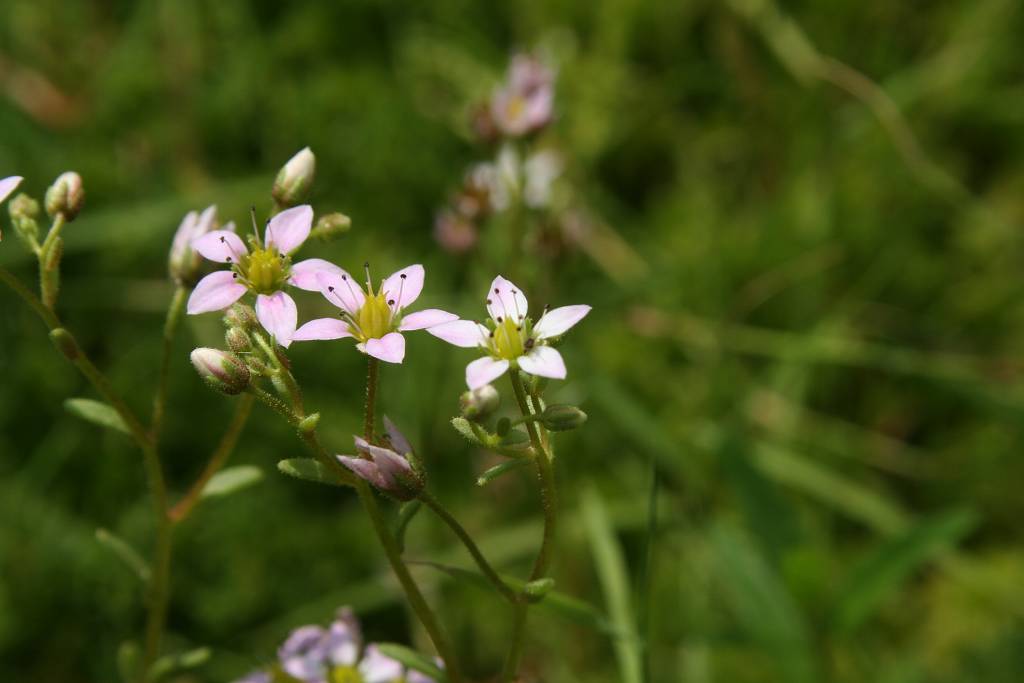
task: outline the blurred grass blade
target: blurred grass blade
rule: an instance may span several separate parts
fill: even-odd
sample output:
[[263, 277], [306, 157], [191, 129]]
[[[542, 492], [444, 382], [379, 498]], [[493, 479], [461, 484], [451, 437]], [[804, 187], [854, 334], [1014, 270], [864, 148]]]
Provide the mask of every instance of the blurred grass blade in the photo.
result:
[[444, 671], [433, 662], [422, 654], [400, 644], [388, 643], [379, 643], [377, 646], [381, 653], [399, 662], [408, 668], [425, 674], [438, 683], [447, 683], [448, 679]]
[[339, 475], [312, 458], [295, 458], [278, 461], [277, 467], [280, 472], [289, 476], [311, 482], [336, 486], [342, 486], [346, 485]]
[[902, 534], [883, 543], [875, 551], [852, 570], [839, 596], [833, 615], [834, 625], [839, 631], [850, 632], [862, 625], [875, 614], [888, 599], [898, 592], [909, 576], [953, 547], [976, 527], [979, 517], [971, 510], [953, 510], [923, 520]]
[[209, 647], [201, 647], [184, 652], [166, 655], [155, 661], [146, 678], [150, 683], [155, 683], [168, 675], [201, 666], [208, 661], [212, 653]]
[[148, 564], [135, 549], [130, 546], [126, 541], [104, 528], [97, 528], [95, 534], [96, 540], [102, 545], [108, 549], [126, 565], [139, 579], [144, 584], [148, 584], [151, 576], [151, 571]]
[[121, 643], [118, 648], [116, 658], [117, 667], [122, 683], [135, 683], [139, 678], [139, 671], [141, 667], [141, 660], [142, 654], [139, 646], [134, 640], [126, 640]]
[[631, 604], [628, 574], [624, 558], [602, 498], [593, 485], [588, 485], [583, 491], [581, 497], [581, 513], [593, 556], [595, 567], [600, 581], [611, 620], [617, 631], [630, 634], [630, 638], [616, 640], [613, 644], [621, 678], [624, 683], [641, 683], [641, 651]]
[[252, 465], [239, 465], [222, 470], [213, 475], [204, 487], [200, 495], [201, 499], [228, 495], [259, 482], [264, 476], [261, 469]]
[[119, 414], [107, 403], [85, 398], [72, 398], [64, 401], [65, 409], [73, 415], [102, 427], [115, 430], [125, 434], [131, 434], [129, 429]]
[[656, 546], [658, 526], [657, 503], [659, 482], [656, 461], [650, 457], [650, 480], [647, 504], [647, 520], [641, 569], [638, 571], [636, 587], [637, 619], [637, 632], [642, 641], [641, 680], [646, 682], [650, 679], [651, 661], [650, 642], [651, 644], [650, 617], [654, 558]]
[[[806, 624], [794, 601], [779, 577], [762, 557], [753, 542], [738, 530], [725, 523], [719, 523], [712, 532], [712, 542], [716, 557], [717, 576], [738, 619], [749, 634], [777, 664], [782, 681], [789, 683], [816, 683], [818, 679]], [[765, 680], [777, 680], [767, 676]]]

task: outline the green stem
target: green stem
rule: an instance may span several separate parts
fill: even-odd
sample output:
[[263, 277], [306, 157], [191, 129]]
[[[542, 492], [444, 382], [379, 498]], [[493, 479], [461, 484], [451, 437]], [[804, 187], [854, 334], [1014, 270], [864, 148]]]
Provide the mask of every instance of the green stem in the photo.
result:
[[157, 388], [154, 398], [150, 432], [155, 443], [159, 441], [165, 413], [170, 362], [174, 336], [184, 307], [187, 291], [185, 287], [177, 285], [168, 308], [164, 325], [161, 356]]
[[45, 254], [59, 236], [67, 221], [63, 213], [57, 213], [53, 220], [49, 231], [38, 251], [37, 255]]
[[515, 603], [519, 597], [515, 591], [502, 580], [486, 559], [475, 542], [466, 530], [442, 504], [428, 492], [424, 490], [420, 495], [419, 499], [431, 509], [441, 520], [445, 522], [460, 540], [473, 558], [483, 574], [508, 601]]
[[239, 397], [233, 417], [216, 448], [209, 459], [206, 466], [184, 497], [170, 509], [168, 515], [173, 523], [177, 524], [187, 518], [197, 504], [204, 488], [211, 478], [224, 466], [234, 449], [248, 419], [254, 400], [253, 395], [247, 394]]
[[[536, 452], [536, 461], [544, 518], [544, 527], [541, 545], [528, 581], [534, 581], [544, 577], [550, 565], [555, 534], [557, 527], [557, 494], [550, 452], [535, 420], [529, 419], [526, 424], [532, 445]], [[524, 646], [525, 630], [529, 604], [521, 595], [514, 612], [511, 643], [504, 667], [501, 680], [506, 683], [510, 683], [515, 680]], [[514, 370], [509, 375], [520, 410], [525, 419], [536, 415], [531, 406], [518, 371]]]

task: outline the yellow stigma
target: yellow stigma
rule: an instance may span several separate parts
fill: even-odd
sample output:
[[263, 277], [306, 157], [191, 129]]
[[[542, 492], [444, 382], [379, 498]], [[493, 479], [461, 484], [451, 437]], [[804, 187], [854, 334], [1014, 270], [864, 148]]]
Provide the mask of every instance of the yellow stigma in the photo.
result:
[[524, 354], [524, 341], [521, 327], [513, 320], [506, 317], [502, 322], [497, 324], [493, 334], [493, 347], [498, 357], [509, 360], [517, 358]]
[[289, 259], [282, 257], [274, 248], [258, 248], [243, 259], [240, 265], [241, 274], [247, 281], [252, 290], [261, 294], [271, 294], [282, 289], [289, 274]]
[[380, 338], [392, 331], [392, 309], [388, 304], [384, 293], [368, 294], [362, 307], [358, 312], [356, 321], [362, 334], [363, 340], [373, 338]]
[[364, 683], [364, 680], [360, 673], [354, 667], [335, 667], [330, 674], [330, 683]]

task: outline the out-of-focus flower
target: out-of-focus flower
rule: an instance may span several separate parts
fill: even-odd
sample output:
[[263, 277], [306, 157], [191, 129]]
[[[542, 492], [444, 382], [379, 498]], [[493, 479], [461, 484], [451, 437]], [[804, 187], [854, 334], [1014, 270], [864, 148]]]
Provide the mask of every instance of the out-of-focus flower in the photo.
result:
[[357, 340], [357, 350], [379, 359], [393, 363], [401, 363], [404, 358], [405, 342], [401, 332], [426, 329], [439, 324], [456, 320], [456, 315], [437, 309], [427, 309], [406, 315], [402, 311], [419, 297], [423, 287], [425, 275], [423, 266], [416, 264], [396, 272], [382, 282], [375, 294], [367, 267], [366, 293], [347, 272], [335, 266], [330, 269], [321, 269], [316, 276], [319, 289], [326, 299], [340, 309], [340, 318], [315, 319], [306, 323], [295, 332], [293, 338], [297, 341], [337, 339], [351, 337]]
[[466, 253], [476, 245], [478, 238], [478, 232], [474, 222], [457, 212], [446, 209], [439, 212], [435, 219], [434, 228], [435, 238], [443, 249], [451, 253], [458, 254]]
[[497, 390], [490, 384], [487, 384], [465, 392], [460, 396], [460, 407], [463, 416], [471, 420], [479, 421], [496, 411], [500, 404], [500, 396]]
[[415, 470], [407, 459], [412, 453], [412, 447], [408, 441], [385, 415], [384, 422], [391, 448], [372, 445], [359, 436], [354, 437], [355, 447], [365, 457], [357, 457], [340, 455], [336, 456], [341, 463], [356, 474], [380, 490], [393, 496], [399, 500], [406, 501], [415, 498], [422, 490], [425, 483], [421, 474]]
[[373, 643], [364, 647], [358, 622], [350, 609], [342, 608], [334, 621], [327, 629], [317, 625], [303, 626], [292, 632], [278, 651], [278, 663], [267, 670], [253, 672], [234, 683], [268, 683], [281, 680], [296, 681], [302, 683], [435, 683], [434, 679], [417, 672], [409, 671], [399, 662], [385, 655]]
[[523, 199], [527, 206], [536, 209], [545, 208], [551, 204], [555, 181], [562, 175], [564, 165], [561, 156], [552, 150], [541, 150], [527, 158], [523, 166], [523, 174], [525, 178], [523, 193]]
[[518, 287], [500, 275], [493, 280], [485, 301], [489, 317], [486, 325], [468, 320], [458, 320], [428, 328], [429, 333], [458, 347], [483, 349], [487, 355], [472, 362], [466, 367], [466, 381], [470, 389], [477, 389], [497, 379], [511, 367], [533, 375], [564, 380], [566, 369], [561, 354], [549, 344], [551, 340], [562, 335], [586, 316], [592, 308], [587, 305], [573, 305], [546, 310], [535, 325], [528, 315], [528, 301]]
[[494, 94], [491, 101], [491, 117], [496, 127], [504, 134], [511, 137], [519, 137], [536, 131], [547, 125], [552, 120], [554, 99], [554, 76], [551, 70], [533, 56], [520, 54], [513, 57], [505, 82]]
[[313, 182], [315, 174], [315, 156], [309, 147], [305, 147], [293, 156], [279, 171], [272, 188], [272, 196], [280, 205], [288, 207], [293, 206], [305, 198]]
[[[168, 269], [172, 279], [185, 286], [195, 286], [202, 263], [202, 257], [192, 246], [193, 241], [216, 228], [216, 205], [210, 205], [201, 214], [191, 210], [182, 220], [173, 238], [168, 260]], [[234, 223], [228, 223], [222, 229], [233, 233], [235, 229]]]
[[208, 260], [231, 265], [229, 270], [217, 271], [206, 276], [197, 284], [188, 301], [187, 308], [189, 315], [225, 309], [248, 292], [256, 294], [256, 312], [261, 325], [281, 346], [288, 347], [291, 343], [297, 327], [297, 310], [295, 302], [284, 290], [286, 284], [310, 291], [319, 291], [318, 274], [343, 272], [340, 268], [322, 259], [307, 259], [292, 265], [291, 256], [305, 241], [311, 232], [313, 211], [307, 204], [280, 212], [268, 222], [263, 240], [256, 234], [250, 238], [251, 252], [232, 230], [213, 230], [192, 241], [192, 247]]
[[77, 172], [65, 172], [60, 175], [48, 189], [45, 196], [45, 207], [49, 215], [54, 216], [61, 213], [67, 221], [72, 221], [80, 212], [84, 204], [85, 196], [82, 179]]

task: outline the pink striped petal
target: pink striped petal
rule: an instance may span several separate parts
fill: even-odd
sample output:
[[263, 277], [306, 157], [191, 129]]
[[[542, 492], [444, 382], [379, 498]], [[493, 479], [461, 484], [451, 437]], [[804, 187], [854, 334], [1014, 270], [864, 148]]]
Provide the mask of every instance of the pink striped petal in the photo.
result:
[[549, 346], [537, 346], [527, 354], [518, 358], [517, 362], [521, 370], [527, 373], [539, 376], [558, 379], [564, 379], [566, 375], [566, 368], [561, 355], [557, 350]]
[[312, 227], [313, 211], [309, 205], [301, 205], [281, 212], [274, 216], [267, 225], [265, 236], [266, 247], [274, 247], [282, 254], [290, 253], [302, 245], [309, 235]]
[[561, 335], [580, 321], [591, 311], [591, 307], [587, 305], [571, 305], [557, 308], [546, 312], [540, 319], [534, 328], [534, 333], [538, 339], [545, 339]]
[[273, 336], [277, 343], [286, 348], [291, 344], [296, 330], [297, 320], [297, 309], [294, 300], [286, 293], [280, 291], [268, 296], [262, 294], [257, 297], [256, 308], [257, 317], [265, 330]]
[[350, 456], [336, 455], [337, 459], [346, 467], [358, 476], [376, 486], [382, 488], [384, 487], [384, 482], [378, 467], [376, 464], [369, 460]]
[[404, 455], [413, 451], [412, 446], [403, 434], [398, 429], [390, 419], [385, 415], [383, 419], [384, 426], [392, 447], [399, 454]]
[[187, 312], [192, 315], [225, 309], [246, 294], [247, 288], [235, 280], [234, 274], [230, 271], [217, 271], [206, 276], [198, 283], [192, 292], [187, 304]]
[[388, 301], [394, 300], [399, 310], [408, 306], [414, 302], [420, 294], [424, 285], [425, 271], [422, 265], [417, 264], [405, 268], [389, 276], [384, 282], [381, 291], [385, 292]]
[[365, 352], [369, 355], [384, 361], [394, 363], [401, 363], [404, 358], [405, 352], [405, 344], [404, 337], [400, 334], [396, 332], [392, 332], [379, 339], [371, 338], [365, 342]]
[[327, 300], [336, 306], [352, 315], [356, 315], [365, 301], [365, 294], [357, 283], [353, 281], [352, 277], [340, 268], [340, 274], [328, 271], [321, 270], [315, 276], [319, 286], [319, 290]]
[[325, 340], [333, 340], [353, 336], [347, 323], [339, 319], [333, 318], [323, 318], [309, 321], [297, 329], [292, 337], [292, 341]]
[[418, 330], [428, 328], [445, 323], [453, 322], [459, 320], [457, 315], [438, 309], [427, 309], [404, 316], [398, 329], [402, 331], [407, 331]]
[[313, 258], [298, 262], [291, 266], [291, 276], [288, 283], [307, 291], [320, 291], [321, 288], [317, 277], [319, 273], [332, 274], [339, 276], [345, 272], [339, 267], [323, 259]]
[[23, 179], [21, 176], [12, 176], [0, 180], [0, 202], [3, 202], [19, 185]]
[[457, 320], [426, 328], [428, 333], [453, 345], [464, 348], [472, 348], [484, 346], [489, 335], [488, 328], [476, 322], [465, 320]]
[[500, 319], [511, 318], [517, 321], [522, 320], [527, 314], [528, 302], [522, 292], [515, 284], [499, 275], [494, 279], [488, 292], [486, 302], [488, 313], [496, 322]]
[[467, 384], [470, 389], [476, 389], [489, 383], [498, 378], [508, 370], [509, 366], [509, 361], [505, 360], [497, 360], [490, 357], [482, 357], [468, 364], [466, 370], [466, 380]]
[[239, 236], [232, 231], [224, 230], [216, 230], [207, 233], [193, 240], [191, 246], [205, 258], [211, 261], [223, 263], [237, 263], [247, 253], [247, 249]]

